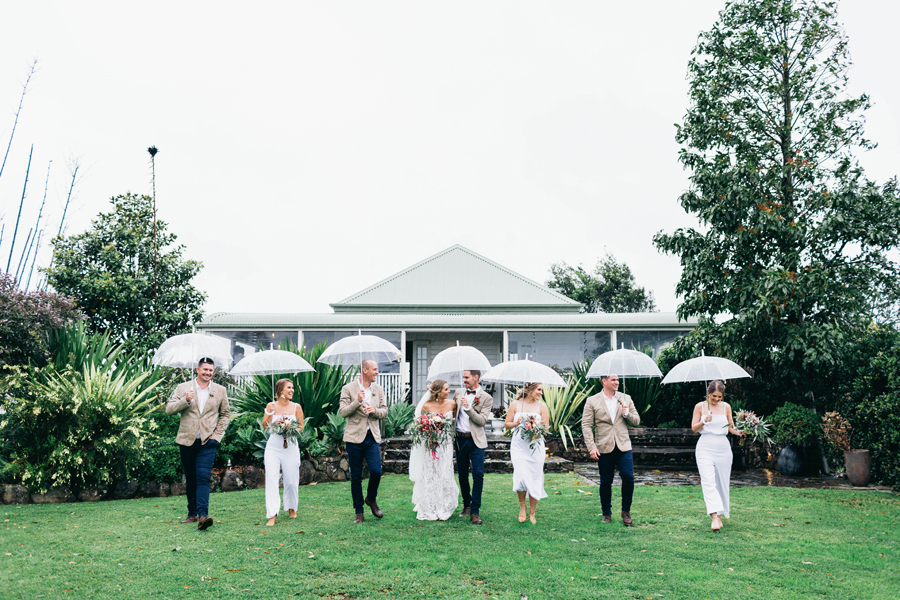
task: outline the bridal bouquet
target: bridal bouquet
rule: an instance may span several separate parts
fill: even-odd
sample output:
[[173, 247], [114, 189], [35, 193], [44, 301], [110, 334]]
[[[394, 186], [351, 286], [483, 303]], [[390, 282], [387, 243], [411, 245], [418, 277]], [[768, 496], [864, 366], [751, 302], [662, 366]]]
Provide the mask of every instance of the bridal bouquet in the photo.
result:
[[410, 437], [413, 445], [424, 445], [431, 453], [433, 459], [437, 459], [436, 450], [443, 443], [450, 439], [454, 434], [455, 428], [454, 419], [438, 414], [423, 412], [419, 417], [415, 417], [411, 426], [407, 429], [407, 433]]
[[[752, 442], [758, 440], [768, 444], [771, 440], [770, 430], [771, 425], [751, 411], [743, 409], [736, 412], [734, 416], [734, 429], [743, 433], [745, 437], [740, 439], [740, 445], [744, 445], [746, 438]], [[726, 423], [725, 427], [729, 427]]]
[[287, 419], [287, 420], [272, 421], [267, 428], [267, 432], [274, 435], [282, 435], [284, 442], [284, 448], [288, 448], [288, 439], [295, 439], [299, 437], [303, 428], [299, 422]]
[[522, 438], [529, 441], [529, 446], [534, 453], [536, 442], [549, 434], [549, 427], [539, 421], [535, 415], [527, 415], [522, 418], [516, 426], [511, 429], [505, 431], [503, 435], [507, 437], [511, 437], [515, 431], [519, 432]]

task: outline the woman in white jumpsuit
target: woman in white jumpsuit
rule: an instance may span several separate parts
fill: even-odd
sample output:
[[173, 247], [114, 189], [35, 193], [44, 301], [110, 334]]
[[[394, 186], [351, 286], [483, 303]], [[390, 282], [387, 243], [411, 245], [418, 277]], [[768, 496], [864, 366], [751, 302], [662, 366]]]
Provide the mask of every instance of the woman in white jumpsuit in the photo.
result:
[[730, 475], [732, 464], [732, 451], [727, 436], [729, 432], [738, 436], [744, 435], [735, 429], [730, 405], [724, 401], [725, 384], [721, 381], [715, 380], [710, 383], [707, 390], [707, 400], [696, 405], [693, 414], [691, 429], [701, 434], [696, 447], [695, 454], [701, 481], [702, 490], [707, 512], [712, 519], [711, 528], [717, 532], [723, 525], [721, 517], [730, 518]]
[[[296, 518], [298, 505], [300, 454], [297, 442], [293, 439], [287, 439], [280, 435], [272, 434], [268, 439], [264, 454], [267, 526], [274, 526], [281, 504], [279, 493], [279, 475], [282, 474], [284, 490], [284, 508], [288, 510], [289, 518]], [[294, 391], [293, 383], [288, 379], [281, 379], [276, 382], [275, 386], [277, 401], [267, 405], [263, 422], [264, 428], [273, 422], [289, 420], [303, 424], [303, 412], [301, 406], [291, 401]]]

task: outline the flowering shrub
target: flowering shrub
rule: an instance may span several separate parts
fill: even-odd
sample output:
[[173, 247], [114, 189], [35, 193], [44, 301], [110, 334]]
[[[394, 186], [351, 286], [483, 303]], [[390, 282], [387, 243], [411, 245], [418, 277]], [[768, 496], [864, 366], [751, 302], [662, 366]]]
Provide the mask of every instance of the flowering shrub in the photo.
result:
[[150, 372], [134, 376], [116, 372], [112, 361], [102, 366], [91, 364], [81, 372], [70, 371], [45, 373], [46, 382], [37, 381], [35, 369], [8, 367], [0, 397], [5, 413], [0, 421], [0, 434], [14, 433], [14, 441], [9, 463], [14, 465], [20, 482], [33, 490], [42, 492], [54, 486], [63, 485], [75, 489], [113, 483], [118, 476], [125, 474], [141, 452], [148, 430], [154, 423], [148, 423], [148, 414], [160, 406], [153, 403], [153, 392], [159, 381], [147, 384]]

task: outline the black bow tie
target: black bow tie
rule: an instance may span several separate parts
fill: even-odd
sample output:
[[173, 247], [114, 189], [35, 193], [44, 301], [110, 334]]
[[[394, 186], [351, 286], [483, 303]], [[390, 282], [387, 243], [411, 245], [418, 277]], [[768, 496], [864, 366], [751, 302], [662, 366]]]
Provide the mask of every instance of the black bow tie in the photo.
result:
[[471, 390], [467, 389], [466, 391], [466, 395], [476, 395], [476, 390]]

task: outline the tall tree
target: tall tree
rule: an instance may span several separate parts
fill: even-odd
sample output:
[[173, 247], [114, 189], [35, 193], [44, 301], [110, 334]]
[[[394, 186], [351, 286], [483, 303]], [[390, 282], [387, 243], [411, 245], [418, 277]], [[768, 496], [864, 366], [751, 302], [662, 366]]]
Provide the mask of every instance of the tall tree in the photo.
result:
[[[127, 349], [148, 350], [159, 346], [167, 337], [189, 330], [191, 323], [201, 319], [205, 295], [190, 283], [202, 267], [201, 263], [183, 258], [184, 245], [175, 245], [176, 235], [167, 232], [167, 223], [153, 220], [152, 198], [130, 194], [112, 198], [113, 212], [100, 214], [88, 231], [77, 235], [55, 238], [53, 262], [47, 273], [49, 284], [59, 292], [76, 298], [79, 307], [87, 317], [90, 330], [94, 332], [109, 331], [116, 342], [124, 342]], [[155, 260], [155, 247], [159, 254]], [[155, 282], [158, 293], [154, 295]]]
[[701, 34], [688, 66], [691, 104], [675, 138], [681, 143], [680, 162], [691, 171], [691, 188], [679, 198], [686, 212], [695, 213], [704, 227], [657, 234], [653, 240], [659, 249], [680, 256], [683, 272], [676, 291], [684, 299], [678, 310], [680, 317], [698, 316], [714, 352], [725, 354], [754, 370], [758, 391], [772, 401], [808, 401], [808, 392], [827, 389], [827, 377], [837, 365], [848, 340], [878, 316], [878, 302], [886, 292], [896, 300], [900, 282], [897, 265], [888, 258], [900, 235], [900, 205], [896, 177], [880, 187], [866, 178], [853, 153], [875, 147], [863, 134], [864, 112], [871, 105], [867, 95], [849, 96], [847, 89], [850, 61], [847, 38], [837, 21], [836, 2], [809, 0], [741, 0], [727, 3], [712, 29]]
[[582, 265], [574, 267], [562, 262], [551, 265], [551, 279], [546, 282], [547, 287], [583, 304], [582, 312], [592, 313], [603, 312], [612, 313], [635, 312], [652, 312], [656, 310], [653, 294], [637, 286], [633, 275], [626, 263], [616, 261], [614, 256], [607, 254], [604, 258], [600, 259], [592, 272], [587, 271]]

